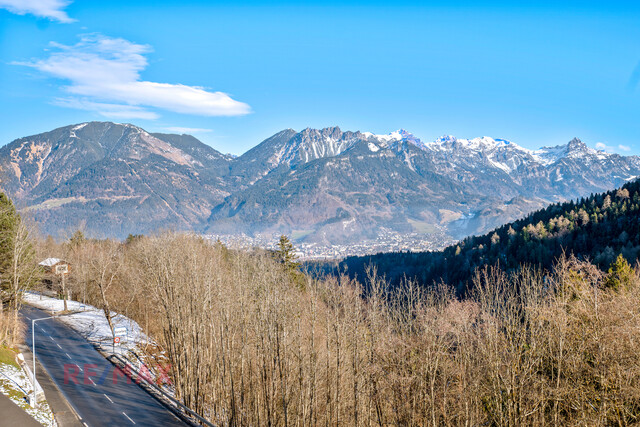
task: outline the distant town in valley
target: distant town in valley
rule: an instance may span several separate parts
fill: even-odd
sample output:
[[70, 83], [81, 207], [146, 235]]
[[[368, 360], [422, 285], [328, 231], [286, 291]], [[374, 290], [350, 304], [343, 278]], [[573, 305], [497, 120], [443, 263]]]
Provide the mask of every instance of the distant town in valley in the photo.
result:
[[[448, 236], [444, 227], [438, 232], [427, 235], [415, 232], [404, 234], [382, 227], [379, 230], [379, 235], [376, 239], [364, 240], [347, 244], [326, 244], [318, 243], [294, 242], [295, 254], [301, 261], [312, 260], [323, 260], [338, 259], [349, 256], [358, 256], [374, 254], [382, 252], [400, 252], [409, 251], [414, 252], [435, 251], [440, 250], [457, 242]], [[234, 235], [224, 235], [206, 234], [206, 238], [212, 241], [219, 241], [229, 248], [242, 249], [260, 248], [271, 250], [276, 250], [280, 234], [259, 234], [255, 236], [249, 236], [244, 234]]]

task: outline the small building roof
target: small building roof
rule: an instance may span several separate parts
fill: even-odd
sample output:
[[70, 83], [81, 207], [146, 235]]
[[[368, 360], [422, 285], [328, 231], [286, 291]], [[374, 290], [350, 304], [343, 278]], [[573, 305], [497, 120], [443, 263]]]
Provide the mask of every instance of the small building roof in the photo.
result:
[[39, 263], [40, 266], [51, 267], [61, 262], [65, 262], [63, 260], [56, 258], [48, 258]]

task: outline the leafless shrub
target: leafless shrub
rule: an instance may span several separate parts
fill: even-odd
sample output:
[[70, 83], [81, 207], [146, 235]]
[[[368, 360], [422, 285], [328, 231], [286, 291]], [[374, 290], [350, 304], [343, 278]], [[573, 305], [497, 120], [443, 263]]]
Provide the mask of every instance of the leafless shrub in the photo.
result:
[[367, 293], [358, 282], [342, 277], [319, 280], [294, 277], [268, 254], [258, 251], [250, 253], [231, 251], [219, 244], [213, 245], [196, 236], [165, 234], [121, 245], [102, 242], [84, 243], [74, 257], [79, 264], [74, 272], [95, 285], [106, 269], [111, 273], [103, 298], [96, 290], [86, 293], [96, 305], [107, 300], [110, 307], [136, 319], [167, 351], [178, 396], [203, 415], [221, 425], [580, 425], [625, 425], [637, 423], [640, 414], [639, 349], [640, 280], [634, 275], [629, 286], [617, 290], [603, 286], [606, 276], [590, 264], [563, 257], [552, 274], [525, 267], [509, 275], [492, 266], [477, 272], [471, 297], [460, 301], [445, 284], [427, 290], [409, 281], [399, 290], [387, 291], [387, 284], [371, 268], [367, 280]]

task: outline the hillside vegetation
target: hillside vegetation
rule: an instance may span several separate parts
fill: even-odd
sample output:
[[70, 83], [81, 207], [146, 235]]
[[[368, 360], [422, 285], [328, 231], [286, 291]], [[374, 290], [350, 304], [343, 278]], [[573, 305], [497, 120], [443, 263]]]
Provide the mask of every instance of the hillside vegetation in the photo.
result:
[[637, 365], [640, 300], [640, 277], [621, 256], [608, 273], [574, 258], [562, 258], [546, 276], [534, 268], [520, 268], [509, 274], [494, 267], [476, 271], [473, 290], [460, 300], [447, 285], [428, 289], [411, 282], [392, 290], [372, 271], [368, 272], [366, 294], [361, 283], [342, 276], [319, 280], [300, 274], [288, 240], [283, 239], [278, 253], [233, 251], [195, 236], [176, 234], [132, 237], [125, 242], [85, 239], [80, 232], [61, 247], [50, 240], [41, 243], [43, 251], [60, 251], [74, 266], [69, 282], [75, 297], [134, 318], [166, 351], [178, 397], [214, 423], [222, 425], [562, 425], [623, 425], [637, 422], [640, 415], [640, 372]]
[[367, 266], [375, 266], [379, 274], [385, 276], [393, 284], [399, 284], [403, 278], [415, 279], [421, 284], [429, 286], [442, 281], [455, 287], [462, 294], [468, 289], [476, 269], [485, 265], [498, 265], [507, 271], [512, 271], [523, 265], [530, 265], [549, 270], [563, 253], [573, 254], [580, 259], [587, 260], [604, 269], [621, 253], [632, 264], [636, 262], [640, 249], [640, 181], [627, 183], [619, 189], [569, 202], [555, 204], [533, 213], [522, 219], [498, 228], [491, 232], [481, 236], [466, 238], [458, 244], [439, 252], [407, 253], [383, 253], [370, 256], [345, 258], [334, 271], [344, 271], [352, 277], [364, 278]]

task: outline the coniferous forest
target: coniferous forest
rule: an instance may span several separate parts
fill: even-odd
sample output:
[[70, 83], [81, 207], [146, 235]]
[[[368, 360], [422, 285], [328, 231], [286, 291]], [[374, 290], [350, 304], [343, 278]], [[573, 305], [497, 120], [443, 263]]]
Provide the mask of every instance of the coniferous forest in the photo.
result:
[[[485, 235], [468, 237], [462, 241], [439, 252], [419, 252], [382, 253], [370, 256], [348, 257], [338, 264], [324, 265], [320, 270], [346, 273], [353, 278], [365, 278], [367, 268], [373, 267], [393, 285], [397, 285], [404, 279], [416, 279], [420, 284], [430, 286], [441, 281], [455, 287], [458, 294], [464, 294], [469, 288], [475, 270], [486, 265], [497, 265], [506, 271], [513, 271], [524, 264], [549, 270], [563, 254], [573, 254], [579, 259], [591, 262], [605, 271], [620, 252], [628, 262], [635, 264], [640, 251], [640, 181], [633, 181], [616, 190], [573, 201], [558, 203], [533, 213], [522, 219], [500, 227]], [[311, 265], [312, 270], [318, 265]]]

